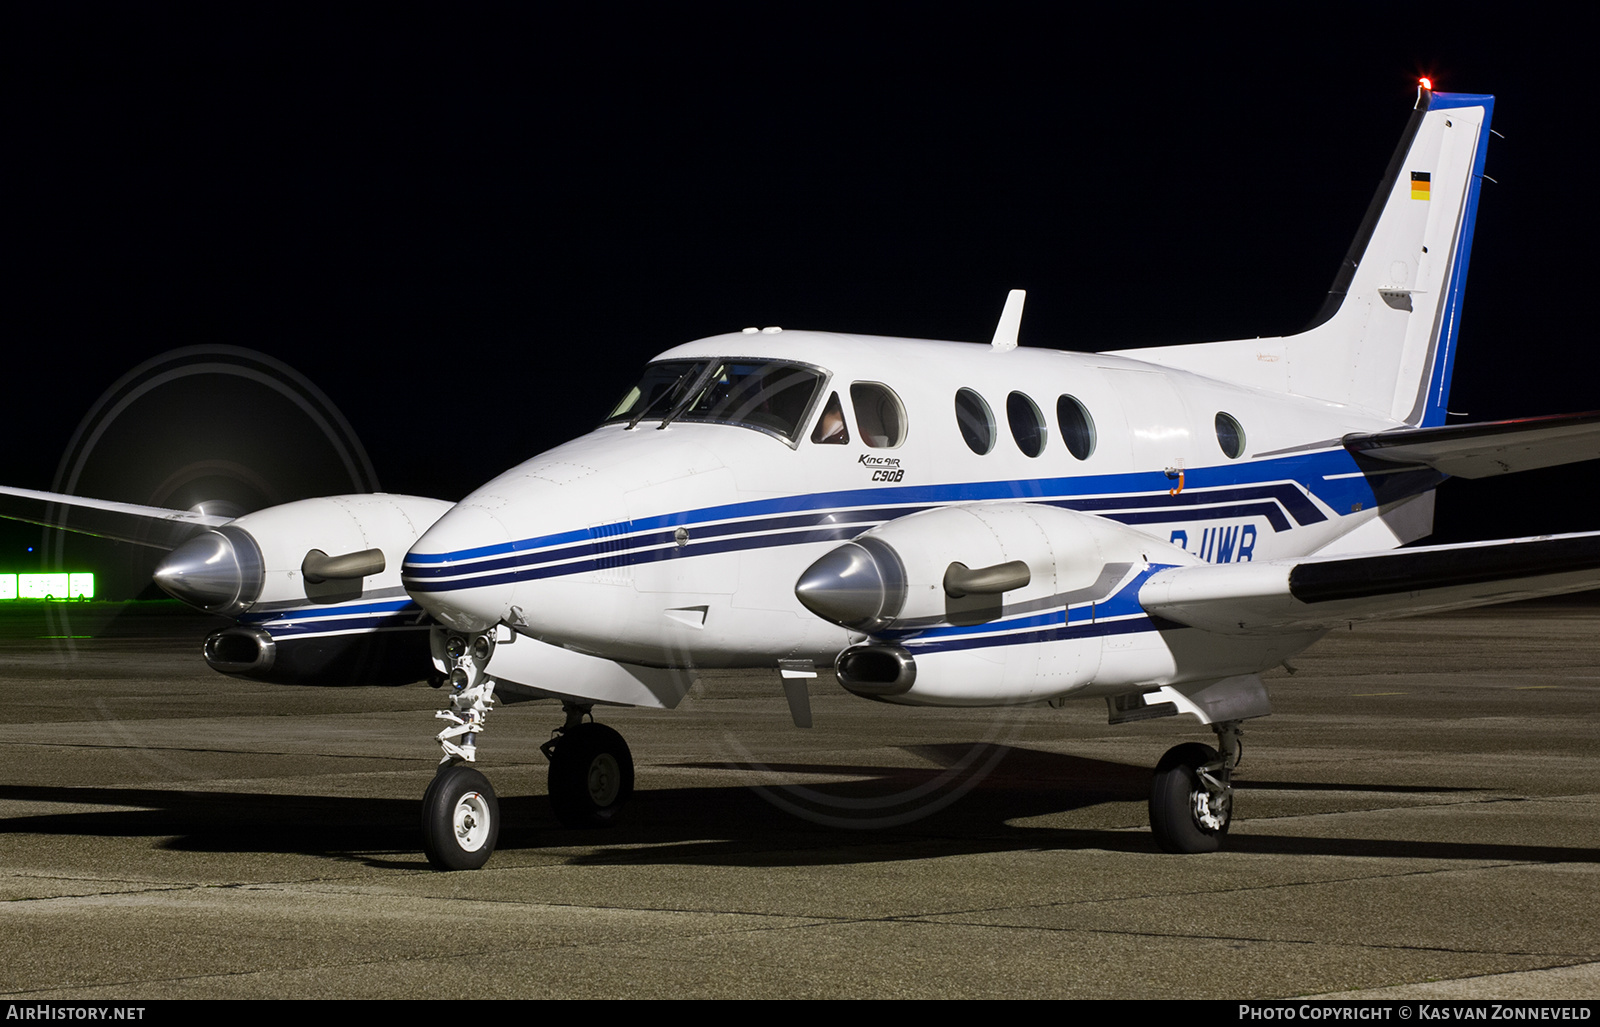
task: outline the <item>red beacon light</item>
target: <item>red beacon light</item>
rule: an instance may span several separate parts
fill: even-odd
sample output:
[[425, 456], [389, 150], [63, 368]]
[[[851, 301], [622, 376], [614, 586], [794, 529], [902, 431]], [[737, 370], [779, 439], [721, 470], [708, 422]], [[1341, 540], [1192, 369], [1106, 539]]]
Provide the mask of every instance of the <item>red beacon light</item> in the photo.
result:
[[1419, 78], [1418, 82], [1421, 89], [1429, 91], [1432, 91], [1433, 85], [1431, 78], [1425, 76]]

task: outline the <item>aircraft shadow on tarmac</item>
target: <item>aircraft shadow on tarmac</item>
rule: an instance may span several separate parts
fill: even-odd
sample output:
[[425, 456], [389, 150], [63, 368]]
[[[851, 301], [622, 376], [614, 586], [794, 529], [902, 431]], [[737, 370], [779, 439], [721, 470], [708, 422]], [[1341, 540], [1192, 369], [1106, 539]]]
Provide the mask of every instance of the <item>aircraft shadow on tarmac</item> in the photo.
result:
[[[741, 773], [764, 783], [639, 790], [618, 823], [600, 831], [566, 829], [556, 822], [543, 795], [501, 796], [501, 854], [523, 849], [578, 849], [567, 861], [598, 864], [819, 865], [919, 859], [945, 855], [1032, 849], [1091, 849], [1154, 854], [1157, 848], [1147, 831], [1053, 828], [1009, 823], [1106, 803], [1144, 802], [1149, 786], [1149, 768], [1030, 749], [982, 744], [923, 746], [911, 750], [939, 765], [931, 767], [884, 767], [826, 764], [695, 763], [678, 767]], [[123, 807], [0, 818], [0, 833], [162, 838], [162, 847], [183, 851], [292, 853], [354, 860], [381, 867], [425, 867], [418, 843], [419, 800], [151, 789], [0, 785], [0, 800]], [[1251, 833], [1231, 835], [1225, 849], [1237, 853], [1600, 863], [1600, 848], [1398, 839], [1303, 837]], [[1484, 790], [1392, 784], [1307, 783], [1239, 780], [1246, 819], [1250, 791], [1368, 792], [1378, 794], [1475, 794]], [[805, 776], [827, 777], [825, 784], [795, 784]]]

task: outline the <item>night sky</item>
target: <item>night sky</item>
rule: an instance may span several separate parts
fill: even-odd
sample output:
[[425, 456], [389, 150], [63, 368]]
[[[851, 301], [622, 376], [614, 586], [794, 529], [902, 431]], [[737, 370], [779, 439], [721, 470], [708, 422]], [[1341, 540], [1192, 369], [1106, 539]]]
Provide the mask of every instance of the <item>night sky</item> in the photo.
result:
[[[1046, 6], [977, 5], [605, 5], [586, 18], [537, 6], [403, 16], [374, 6], [366, 15], [63, 6], [7, 24], [3, 209], [8, 273], [3, 359], [7, 429], [0, 482], [49, 490], [72, 434], [100, 394], [134, 365], [181, 346], [254, 348], [292, 366], [323, 390], [364, 441], [383, 489], [455, 499], [512, 464], [593, 427], [652, 354], [686, 340], [754, 325], [987, 341], [1009, 287], [1029, 290], [1022, 345], [1094, 350], [1295, 332], [1314, 315], [1409, 114], [1419, 73], [1444, 90], [1498, 95], [1490, 150], [1450, 406], [1475, 420], [1600, 408], [1597, 348], [1586, 314], [1595, 224], [1589, 135], [1575, 77], [1592, 62], [1567, 25], [1526, 16], [1488, 20], [1456, 6], [1443, 29], [1434, 7], [1340, 5], [1280, 27], [1269, 17], [1168, 17], [1149, 7], [1126, 20], [1064, 21]], [[1595, 463], [1482, 483], [1450, 482], [1441, 494], [1437, 540], [1600, 528], [1578, 497], [1597, 471]], [[219, 397], [170, 403], [170, 424], [122, 423], [120, 498], [143, 501], [137, 442], [181, 436], [254, 451], [281, 438], [271, 406]], [[0, 570], [25, 569], [39, 530], [5, 524]]]

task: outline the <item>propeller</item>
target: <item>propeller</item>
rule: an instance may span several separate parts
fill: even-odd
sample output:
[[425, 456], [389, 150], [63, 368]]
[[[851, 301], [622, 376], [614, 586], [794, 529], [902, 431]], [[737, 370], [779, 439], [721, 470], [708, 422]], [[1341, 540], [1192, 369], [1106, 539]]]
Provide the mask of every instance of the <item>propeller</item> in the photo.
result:
[[[63, 454], [51, 491], [231, 518], [266, 507], [313, 496], [378, 491], [377, 477], [361, 442], [330, 399], [299, 372], [267, 354], [233, 346], [199, 346], [170, 350], [138, 365], [116, 381], [89, 409]], [[184, 543], [191, 530], [151, 522], [144, 546], [114, 545], [101, 539], [57, 531], [46, 542], [51, 564], [95, 570], [98, 595], [109, 598], [134, 597], [154, 578], [165, 591], [217, 613], [230, 608], [248, 586], [248, 557], [227, 558], [230, 540], [212, 531]], [[85, 515], [69, 511], [66, 523]]]

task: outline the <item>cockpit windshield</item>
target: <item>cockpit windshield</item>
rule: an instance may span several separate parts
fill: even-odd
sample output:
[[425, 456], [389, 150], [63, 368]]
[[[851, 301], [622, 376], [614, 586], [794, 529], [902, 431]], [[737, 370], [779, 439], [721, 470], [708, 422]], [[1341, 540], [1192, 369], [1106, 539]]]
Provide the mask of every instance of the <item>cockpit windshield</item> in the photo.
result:
[[691, 386], [695, 384], [708, 366], [709, 361], [670, 361], [651, 364], [647, 366], [640, 382], [629, 391], [606, 419], [604, 423], [619, 421], [635, 422], [646, 416], [665, 417], [681, 404]]
[[793, 443], [825, 376], [818, 369], [790, 363], [753, 360], [721, 359], [712, 361], [667, 361], [648, 365], [639, 384], [630, 391], [607, 418], [607, 423], [626, 421], [630, 427], [645, 419], [661, 419], [663, 425], [675, 421], [724, 423], [754, 428]]

